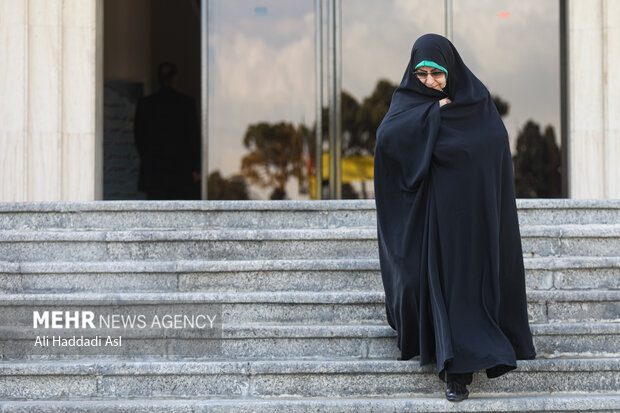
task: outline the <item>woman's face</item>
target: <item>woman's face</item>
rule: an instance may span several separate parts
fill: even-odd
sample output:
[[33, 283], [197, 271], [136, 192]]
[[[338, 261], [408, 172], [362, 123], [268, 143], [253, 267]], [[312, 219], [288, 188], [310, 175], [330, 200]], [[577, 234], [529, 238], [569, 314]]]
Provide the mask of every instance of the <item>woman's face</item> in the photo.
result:
[[421, 66], [415, 70], [415, 74], [418, 79], [426, 86], [441, 91], [445, 87], [446, 83], [446, 77], [444, 72], [438, 69], [428, 66]]

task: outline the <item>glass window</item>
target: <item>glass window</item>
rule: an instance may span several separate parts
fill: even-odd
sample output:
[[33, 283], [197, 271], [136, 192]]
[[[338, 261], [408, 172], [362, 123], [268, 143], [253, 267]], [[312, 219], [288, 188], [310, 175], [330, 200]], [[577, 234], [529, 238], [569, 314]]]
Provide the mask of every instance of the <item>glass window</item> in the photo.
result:
[[413, 43], [419, 36], [430, 32], [444, 34], [444, 1], [438, 1], [431, 3], [415, 0], [391, 0], [387, 1], [365, 0], [342, 0], [342, 86], [342, 127], [343, 135], [342, 150], [342, 198], [373, 198], [373, 158], [376, 130], [388, 109], [393, 91], [400, 82], [408, 62]]
[[314, 1], [266, 0], [257, 1], [239, 0], [212, 0], [209, 5], [211, 11], [209, 41], [209, 199], [309, 199], [308, 170], [315, 117], [315, 90]]
[[453, 23], [454, 43], [465, 62], [472, 71], [487, 87], [498, 105], [510, 138], [515, 171], [516, 197], [521, 198], [545, 198], [561, 196], [561, 141], [560, 76], [559, 1], [519, 0], [459, 0], [453, 2]]
[[[533, 0], [459, 0], [453, 2], [453, 42], [469, 68], [489, 89], [499, 109], [509, 134], [515, 169], [515, 186], [518, 197], [561, 197], [561, 169], [559, 3]], [[368, 175], [376, 129], [388, 108], [392, 92], [400, 81], [413, 43], [420, 35], [431, 32], [445, 34], [445, 2], [436, 2], [432, 8], [428, 2], [409, 0], [374, 1], [370, 0], [342, 0], [343, 106], [343, 198], [372, 198], [372, 178]]]

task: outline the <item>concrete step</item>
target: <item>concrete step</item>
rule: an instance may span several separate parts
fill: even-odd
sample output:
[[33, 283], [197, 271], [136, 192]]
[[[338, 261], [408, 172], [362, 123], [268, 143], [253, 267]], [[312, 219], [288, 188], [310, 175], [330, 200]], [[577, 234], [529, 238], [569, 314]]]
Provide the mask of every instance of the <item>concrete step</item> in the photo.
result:
[[[20, 263], [0, 262], [0, 292], [76, 292], [80, 291], [99, 292], [168, 292], [203, 291], [383, 291], [378, 259], [310, 259], [305, 260], [177, 261], [29, 262]], [[620, 257], [539, 257], [524, 259], [526, 271], [526, 284], [529, 289], [620, 289]]]
[[524, 256], [529, 255], [533, 257], [540, 256], [620, 256], [620, 223], [613, 224], [569, 225], [549, 225], [525, 226], [521, 228], [522, 246]]
[[[202, 292], [180, 293], [71, 293], [45, 294], [0, 294], [0, 326], [11, 326], [11, 319], [26, 314], [32, 315], [30, 308], [46, 306], [62, 306], [69, 312], [71, 306], [78, 307], [95, 303], [106, 307], [123, 305], [137, 310], [155, 305], [172, 307], [182, 305], [221, 305], [223, 323], [294, 323], [383, 324], [385, 320], [385, 308], [384, 293], [363, 291], [341, 292], [276, 291], [270, 292]], [[620, 290], [581, 290], [577, 291], [535, 290], [527, 292], [530, 323], [576, 322], [620, 322]]]
[[[154, 360], [203, 359], [283, 359], [298, 358], [321, 359], [325, 358], [342, 359], [397, 359], [400, 353], [397, 347], [395, 331], [389, 325], [272, 325], [250, 324], [225, 324], [222, 329], [221, 345], [216, 352], [208, 351], [194, 356], [172, 354], [169, 346], [164, 349], [155, 349], [143, 332], [138, 335], [123, 334], [123, 343], [143, 350], [137, 355], [124, 354], [120, 355], [102, 354], [96, 350], [89, 354], [86, 348], [78, 354], [54, 354], [47, 349], [41, 354], [36, 355], [23, 351], [12, 354], [3, 353], [4, 360], [35, 359], [43, 360], [54, 359], [65, 359], [82, 360], [92, 358], [117, 358], [129, 360], [150, 359]], [[578, 357], [620, 357], [620, 323], [557, 323], [553, 324], [530, 324], [538, 358]], [[33, 340], [18, 329], [4, 329], [5, 345], [10, 341], [11, 348], [26, 348]], [[201, 346], [200, 339], [179, 339], [181, 347]], [[103, 336], [120, 333], [101, 329], [96, 334]]]
[[[248, 228], [257, 229], [363, 227], [376, 226], [375, 200], [362, 200], [286, 201], [149, 201], [46, 202], [0, 203], [0, 230], [36, 230], [59, 229], [219, 229]], [[517, 203], [520, 225], [593, 224], [620, 223], [620, 200], [534, 199], [518, 199]]]
[[543, 225], [556, 225], [571, 224], [580, 225], [603, 224], [616, 224], [620, 223], [620, 199], [543, 199], [516, 199], [520, 226]]
[[616, 393], [609, 394], [581, 395], [506, 396], [471, 394], [469, 399], [464, 403], [456, 404], [449, 402], [440, 396], [434, 397], [427, 396], [378, 398], [370, 397], [290, 398], [271, 398], [267, 399], [253, 398], [221, 399], [151, 399], [55, 401], [0, 401], [0, 412], [24, 413], [26, 412], [53, 413], [79, 412], [122, 413], [148, 412], [153, 413], [217, 413], [223, 412], [254, 413], [258, 411], [266, 413], [287, 412], [363, 413], [378, 412], [412, 412], [427, 413], [448, 411], [455, 412], [582, 412], [620, 412], [620, 395]]
[[541, 257], [537, 258], [524, 258], [524, 265], [526, 269], [526, 284], [529, 289], [620, 289], [620, 257]]
[[[82, 231], [62, 232], [0, 231], [0, 255], [4, 261], [13, 262], [71, 261], [182, 260], [338, 259], [378, 259], [377, 228], [337, 228], [339, 229], [233, 230], [174, 231]], [[587, 226], [564, 225], [560, 226], [525, 226], [521, 231], [524, 256], [620, 256], [620, 225], [591, 225]]]
[[[0, 364], [0, 400], [44, 400], [151, 398], [198, 398], [349, 397], [414, 397], [419, 395], [441, 397], [445, 386], [437, 377], [435, 367], [430, 365], [419, 368], [418, 361], [370, 360], [325, 360], [269, 360], [132, 362], [122, 361], [90, 361], [6, 362]], [[501, 377], [489, 380], [482, 372], [476, 373], [470, 389], [472, 396], [517, 394], [521, 395], [618, 394], [620, 387], [620, 358], [592, 359], [560, 359], [519, 361], [518, 369]]]
[[[387, 325], [367, 325], [363, 326], [345, 325], [305, 325], [224, 325], [222, 335], [222, 355], [226, 358], [251, 357], [260, 358], [341, 357], [363, 358], [381, 358], [396, 359], [400, 354], [396, 344], [396, 332]], [[620, 357], [620, 323], [560, 323], [556, 324], [531, 324], [538, 358], [577, 357]]]
[[339, 201], [150, 201], [57, 202], [0, 203], [0, 229], [21, 230], [84, 229], [91, 230], [146, 229], [261, 229], [306, 228], [323, 229], [341, 227], [368, 227], [376, 225], [375, 200], [343, 200]]

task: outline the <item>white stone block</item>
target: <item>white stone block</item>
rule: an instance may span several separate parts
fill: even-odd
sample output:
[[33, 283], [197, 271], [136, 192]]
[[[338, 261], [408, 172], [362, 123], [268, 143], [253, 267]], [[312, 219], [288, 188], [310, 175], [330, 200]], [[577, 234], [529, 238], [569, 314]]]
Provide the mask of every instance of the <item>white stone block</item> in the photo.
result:
[[2, 94], [0, 101], [0, 183], [0, 201], [21, 201], [26, 200], [26, 175], [25, 162], [26, 140], [27, 86], [27, 76], [28, 56], [27, 52], [28, 36], [26, 21], [26, 2], [10, 0], [0, 0], [0, 90]]
[[603, 16], [602, 1], [598, 0], [593, 1], [589, 0], [584, 1], [582, 0], [570, 0], [568, 4], [569, 18], [569, 24], [572, 29], [599, 29], [601, 28]]
[[81, 134], [77, 133], [63, 133], [63, 150], [62, 148], [63, 159], [71, 159], [71, 162], [63, 162], [62, 167], [62, 200], [88, 201], [94, 199], [95, 181], [95, 134], [93, 127], [93, 132]]
[[569, 152], [570, 160], [571, 188], [571, 198], [601, 198], [604, 192], [603, 171], [603, 136], [602, 131], [572, 130], [570, 143], [571, 147]]
[[95, 91], [96, 85], [95, 72], [96, 54], [95, 29], [63, 27], [63, 57], [62, 64], [63, 70], [62, 93], [62, 119], [63, 133], [95, 133]]
[[[606, 71], [606, 84], [605, 82], [606, 94], [605, 104], [607, 107], [606, 112], [605, 127], [606, 131], [616, 131], [620, 130], [620, 2], [616, 1], [606, 1], [606, 11], [604, 33], [605, 60], [607, 64]], [[616, 153], [616, 159], [620, 158], [620, 153]]]
[[0, 27], [4, 27], [8, 25], [22, 25], [26, 24], [27, 20], [26, 12], [27, 10], [27, 2], [23, 1], [7, 0], [0, 0]]
[[571, 30], [569, 47], [571, 51], [571, 60], [569, 78], [570, 101], [571, 113], [570, 119], [574, 130], [603, 130], [603, 67], [602, 46], [601, 42], [602, 34], [602, 28], [597, 30]]
[[96, 25], [97, 5], [97, 0], [63, 0], [63, 27], [86, 28], [95, 29]]
[[62, 0], [30, 0], [27, 2], [28, 6], [28, 22], [30, 26], [39, 26], [43, 25], [50, 26], [61, 26], [61, 10]]
[[26, 201], [26, 194], [25, 149], [26, 137], [25, 131], [4, 131], [0, 130], [0, 177], [2, 184], [0, 187], [0, 200], [5, 201]]
[[27, 154], [28, 186], [27, 200], [32, 201], [56, 201], [61, 199], [61, 144], [60, 140], [61, 136], [59, 132], [40, 132], [30, 131]]
[[606, 139], [605, 145], [606, 185], [605, 192], [606, 198], [620, 198], [620, 162], [618, 161], [620, 158], [620, 131], [616, 129], [614, 130], [608, 130], [605, 135]]
[[25, 127], [26, 81], [27, 54], [26, 52], [28, 35], [25, 23], [25, 8], [22, 2], [17, 2], [10, 0], [0, 0], [0, 54], [1, 58], [0, 71], [0, 87], [3, 97], [0, 101], [0, 131], [24, 131]]
[[28, 117], [28, 129], [30, 133], [49, 132], [55, 133], [60, 132], [60, 88], [61, 70], [60, 27], [51, 26], [30, 26], [29, 33], [28, 100], [29, 104]]

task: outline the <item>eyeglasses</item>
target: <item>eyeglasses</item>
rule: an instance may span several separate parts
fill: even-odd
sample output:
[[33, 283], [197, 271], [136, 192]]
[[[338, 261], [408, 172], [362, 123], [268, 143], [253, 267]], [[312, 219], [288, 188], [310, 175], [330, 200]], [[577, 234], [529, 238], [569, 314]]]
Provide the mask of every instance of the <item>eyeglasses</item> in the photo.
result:
[[442, 71], [435, 71], [429, 72], [421, 71], [417, 71], [413, 73], [420, 79], [426, 79], [428, 75], [432, 75], [433, 79], [437, 79], [446, 74]]

